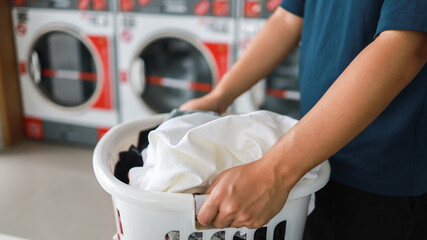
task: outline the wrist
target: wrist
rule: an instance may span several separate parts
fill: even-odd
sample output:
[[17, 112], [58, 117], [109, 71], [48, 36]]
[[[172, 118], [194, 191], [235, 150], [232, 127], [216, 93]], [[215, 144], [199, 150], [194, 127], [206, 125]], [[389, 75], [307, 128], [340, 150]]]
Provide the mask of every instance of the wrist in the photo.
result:
[[286, 190], [287, 189], [290, 191], [294, 186], [301, 178], [304, 174], [301, 173], [299, 169], [295, 166], [287, 163], [289, 159], [282, 159], [282, 161], [276, 161], [273, 163], [275, 175], [276, 175], [281, 188]]
[[285, 139], [284, 137], [270, 149], [265, 155], [262, 159], [267, 162], [266, 164], [270, 165], [274, 176], [276, 180], [280, 185], [279, 187], [285, 190], [287, 189], [290, 190], [304, 175], [310, 168], [304, 165], [305, 161], [302, 158], [304, 155], [298, 152], [298, 148], [296, 146], [292, 146], [292, 137], [288, 135], [293, 133], [289, 132]]
[[223, 110], [224, 113], [226, 110], [232, 103], [237, 96], [234, 96], [233, 89], [232, 89], [225, 84], [221, 84], [227, 79], [228, 73], [226, 73], [218, 85], [214, 88], [210, 94], [213, 99], [218, 103], [218, 108]]

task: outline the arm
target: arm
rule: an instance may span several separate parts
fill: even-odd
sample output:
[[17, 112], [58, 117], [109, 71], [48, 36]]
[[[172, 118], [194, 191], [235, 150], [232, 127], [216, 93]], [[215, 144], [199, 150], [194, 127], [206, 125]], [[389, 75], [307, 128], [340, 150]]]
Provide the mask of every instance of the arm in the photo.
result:
[[211, 223], [220, 228], [230, 226], [236, 227], [245, 226], [252, 228], [258, 228], [266, 223], [279, 212], [286, 200], [289, 191], [305, 173], [328, 158], [344, 146], [365, 128], [385, 109], [401, 90], [407, 86], [425, 64], [427, 60], [427, 33], [408, 31], [384, 31], [376, 39], [359, 54], [306, 116], [301, 119], [284, 137], [271, 148], [263, 158], [258, 161], [231, 169], [221, 174], [208, 190], [209, 196], [199, 213], [198, 218], [201, 223], [207, 225]]
[[224, 76], [212, 92], [202, 98], [190, 101], [184, 104], [181, 108], [183, 110], [195, 109], [206, 110], [212, 110], [220, 112], [224, 112], [229, 105], [240, 95], [249, 89], [257, 82], [271, 72], [297, 45], [299, 41], [301, 33], [303, 19], [279, 7], [256, 36], [240, 58]]

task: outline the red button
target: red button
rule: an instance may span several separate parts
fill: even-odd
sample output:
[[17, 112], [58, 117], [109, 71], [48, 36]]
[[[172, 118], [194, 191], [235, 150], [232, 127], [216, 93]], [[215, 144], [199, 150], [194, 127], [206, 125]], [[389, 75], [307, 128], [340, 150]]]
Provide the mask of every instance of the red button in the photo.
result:
[[152, 1], [150, 0], [138, 0], [138, 2], [141, 7], [145, 7], [147, 5]]
[[125, 42], [129, 42], [131, 41], [133, 36], [132, 37], [132, 33], [128, 30], [126, 29], [122, 32], [121, 37], [121, 39]]
[[25, 132], [26, 136], [33, 139], [42, 140], [44, 137], [43, 131], [43, 127], [42, 120], [37, 118], [25, 117], [24, 120], [24, 124]]
[[96, 10], [104, 10], [108, 7], [107, 6], [106, 0], [93, 0], [93, 9]]
[[87, 10], [89, 7], [90, 1], [88, 0], [80, 0], [78, 3], [78, 8], [81, 10]]
[[26, 63], [23, 61], [22, 60], [19, 64], [19, 70], [21, 74], [21, 75], [26, 73]]
[[213, 4], [213, 15], [218, 16], [228, 16], [230, 12], [230, 4], [228, 0], [215, 0]]
[[127, 72], [125, 71], [121, 71], [120, 74], [120, 78], [121, 82], [125, 83], [126, 82], [128, 81], [127, 74]]
[[15, 6], [24, 6], [26, 3], [26, 1], [24, 0], [14, 0], [13, 2]]
[[17, 33], [19, 36], [23, 36], [25, 35], [27, 31], [27, 27], [26, 23], [22, 22], [18, 23], [18, 24], [16, 28], [17, 32]]
[[210, 6], [210, 4], [208, 0], [201, 0], [200, 2], [196, 4], [194, 8], [194, 12], [196, 15], [203, 16], [208, 14]]
[[120, 4], [122, 12], [123, 11], [132, 11], [134, 9], [134, 5], [133, 0], [121, 0]]
[[272, 12], [280, 5], [281, 1], [282, 0], [268, 0], [266, 4], [266, 7], [268, 11]]
[[245, 17], [259, 17], [261, 14], [262, 7], [260, 2], [259, 1], [255, 1], [251, 0], [253, 1], [246, 1], [245, 4]]

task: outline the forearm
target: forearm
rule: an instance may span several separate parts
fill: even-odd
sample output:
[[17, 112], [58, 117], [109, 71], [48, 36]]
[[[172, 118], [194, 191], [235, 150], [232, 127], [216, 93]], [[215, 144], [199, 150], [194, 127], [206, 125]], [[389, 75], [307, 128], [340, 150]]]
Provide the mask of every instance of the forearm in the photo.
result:
[[360, 133], [364, 129], [387, 107], [403, 88], [408, 85], [427, 61], [427, 38], [425, 33], [394, 31], [388, 31], [383, 33], [358, 55], [318, 102], [299, 122], [290, 132], [286, 135], [269, 151], [264, 159], [272, 162], [280, 176], [291, 178], [290, 183], [294, 184], [309, 170], [334, 154]]
[[266, 23], [251, 43], [244, 53], [223, 78], [214, 90], [214, 92], [220, 95], [229, 104], [237, 97], [246, 91], [258, 81], [263, 78], [269, 73], [295, 48], [299, 41], [302, 27], [302, 19], [279, 7]]

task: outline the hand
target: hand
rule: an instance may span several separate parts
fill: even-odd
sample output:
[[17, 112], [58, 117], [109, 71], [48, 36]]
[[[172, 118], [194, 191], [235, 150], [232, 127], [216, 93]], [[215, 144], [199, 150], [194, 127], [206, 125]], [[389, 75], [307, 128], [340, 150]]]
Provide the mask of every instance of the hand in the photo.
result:
[[224, 113], [226, 110], [229, 104], [227, 104], [223, 103], [222, 97], [217, 94], [213, 92], [210, 93], [200, 98], [193, 99], [183, 104], [179, 109], [182, 110], [197, 110], [208, 111], [212, 111], [220, 113]]
[[217, 228], [233, 227], [238, 228], [243, 226], [253, 229], [259, 228], [266, 224], [272, 218], [283, 208], [292, 185], [283, 182], [272, 164], [261, 159], [260, 160], [247, 164], [235, 167], [221, 173], [206, 192], [209, 196], [198, 213], [198, 220], [201, 224], [206, 226], [212, 224]]

